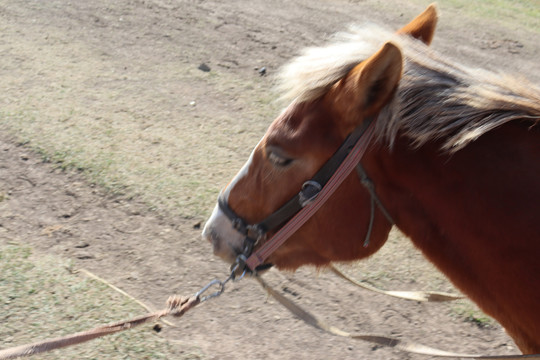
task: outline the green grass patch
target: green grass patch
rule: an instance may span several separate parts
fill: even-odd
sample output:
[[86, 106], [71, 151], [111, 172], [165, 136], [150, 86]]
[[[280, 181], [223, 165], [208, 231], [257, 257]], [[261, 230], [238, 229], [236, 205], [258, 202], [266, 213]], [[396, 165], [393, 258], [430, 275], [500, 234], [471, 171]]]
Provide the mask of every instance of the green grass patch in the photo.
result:
[[[56, 337], [144, 314], [146, 311], [130, 300], [101, 283], [70, 271], [71, 263], [48, 256], [35, 256], [30, 248], [15, 243], [5, 244], [0, 243], [0, 321], [2, 325], [0, 329], [1, 349]], [[112, 335], [83, 344], [58, 350], [39, 356], [40, 359], [192, 359], [202, 359], [198, 349], [179, 349], [155, 333], [150, 324], [118, 334]]]

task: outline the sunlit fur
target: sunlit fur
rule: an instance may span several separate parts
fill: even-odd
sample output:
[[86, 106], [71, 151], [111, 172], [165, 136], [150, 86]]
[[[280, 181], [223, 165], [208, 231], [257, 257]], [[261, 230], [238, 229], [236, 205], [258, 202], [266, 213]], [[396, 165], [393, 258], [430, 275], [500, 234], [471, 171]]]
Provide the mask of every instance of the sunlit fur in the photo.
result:
[[[540, 90], [526, 81], [456, 65], [430, 50], [424, 43], [371, 26], [340, 35], [327, 47], [310, 50], [287, 66], [282, 75], [283, 96], [295, 99], [272, 124], [256, 148], [246, 168], [227, 190], [230, 208], [251, 223], [262, 220], [299, 191], [303, 182], [310, 178], [334, 152], [354, 126], [360, 125], [366, 116], [378, 115], [376, 134], [378, 141], [373, 141], [361, 162], [375, 185], [377, 194], [399, 228], [455, 285], [504, 326], [524, 353], [540, 353], [540, 220], [540, 130], [537, 124], [540, 114]], [[318, 212], [267, 260], [282, 269], [294, 269], [305, 264], [323, 266], [331, 262], [360, 259], [375, 253], [386, 241], [391, 225], [379, 211], [375, 210], [373, 231], [369, 247], [362, 247], [370, 217], [370, 197], [355, 174], [351, 174]], [[241, 248], [243, 238], [230, 229], [231, 225], [216, 211], [205, 227], [204, 236], [213, 243], [217, 254], [230, 260]], [[405, 28], [428, 42], [432, 39], [433, 20], [429, 30], [414, 21]], [[269, 160], [268, 151], [274, 147], [293, 162], [282, 168]]]
[[363, 27], [351, 27], [348, 32], [337, 34], [327, 46], [307, 49], [304, 54], [285, 66], [280, 74], [277, 89], [285, 101], [296, 99], [308, 101], [318, 98], [327, 92], [333, 84], [342, 78], [356, 65], [370, 56], [386, 42], [391, 41], [399, 45], [405, 57], [403, 76], [395, 96], [379, 116], [384, 120], [378, 122], [377, 136], [391, 144], [399, 133], [408, 137], [416, 147], [434, 139], [443, 139], [442, 148], [447, 151], [457, 151], [483, 134], [507, 122], [526, 117], [536, 120], [540, 119], [540, 89], [522, 77], [514, 77], [478, 69], [474, 69], [445, 60], [440, 54], [432, 50], [423, 43], [405, 35], [395, 34], [373, 25]]

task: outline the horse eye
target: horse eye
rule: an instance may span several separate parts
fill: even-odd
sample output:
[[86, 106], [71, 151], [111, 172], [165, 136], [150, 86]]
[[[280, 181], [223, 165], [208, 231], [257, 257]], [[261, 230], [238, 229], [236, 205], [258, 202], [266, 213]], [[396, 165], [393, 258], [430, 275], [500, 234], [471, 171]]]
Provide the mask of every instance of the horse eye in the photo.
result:
[[292, 163], [293, 159], [289, 158], [270, 150], [268, 153], [267, 157], [270, 162], [274, 165], [280, 167], [285, 167]]

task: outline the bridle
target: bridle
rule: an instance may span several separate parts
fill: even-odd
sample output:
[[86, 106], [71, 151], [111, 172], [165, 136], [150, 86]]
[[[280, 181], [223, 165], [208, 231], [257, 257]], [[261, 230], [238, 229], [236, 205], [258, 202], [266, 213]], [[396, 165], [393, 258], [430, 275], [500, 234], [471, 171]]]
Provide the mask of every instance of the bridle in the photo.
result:
[[[218, 206], [231, 222], [234, 229], [244, 236], [243, 251], [237, 257], [232, 269], [239, 272], [243, 270], [252, 271], [260, 271], [272, 265], [263, 262], [313, 215], [328, 199], [355, 167], [362, 183], [371, 195], [371, 215], [363, 247], [368, 247], [374, 222], [375, 204], [379, 207], [390, 223], [394, 222], [376, 195], [373, 183], [367, 175], [360, 162], [373, 136], [376, 118], [369, 117], [347, 137], [335, 153], [319, 170], [313, 177], [302, 185], [301, 191], [281, 207], [261, 221], [255, 224], [249, 224], [229, 207], [226, 196], [221, 193], [218, 199]], [[279, 230], [255, 252], [253, 252], [254, 247], [267, 238], [267, 233], [281, 227]]]
[[[371, 215], [363, 247], [368, 247], [374, 222], [375, 204], [379, 207], [390, 223], [394, 223], [388, 212], [383, 207], [375, 192], [373, 183], [361, 165], [360, 161], [372, 139], [375, 125], [376, 117], [369, 117], [347, 137], [335, 153], [319, 170], [313, 177], [302, 185], [301, 191], [281, 207], [261, 221], [255, 224], [249, 224], [229, 207], [226, 195], [222, 192], [218, 199], [218, 206], [231, 222], [234, 229], [244, 236], [243, 250], [232, 266], [233, 272], [251, 271], [256, 272], [272, 266], [271, 264], [265, 264], [264, 261], [313, 215], [328, 199], [355, 167], [362, 183], [371, 194]], [[267, 233], [279, 228], [280, 229], [254, 253], [253, 248], [267, 238]]]

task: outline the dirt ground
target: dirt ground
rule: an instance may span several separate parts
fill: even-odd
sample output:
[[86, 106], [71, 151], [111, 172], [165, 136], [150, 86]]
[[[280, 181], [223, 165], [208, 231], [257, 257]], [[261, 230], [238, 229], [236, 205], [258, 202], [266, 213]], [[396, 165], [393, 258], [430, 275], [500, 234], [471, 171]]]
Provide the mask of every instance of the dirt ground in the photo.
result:
[[[0, 2], [2, 74], [4, 79], [23, 70], [26, 59], [17, 58], [18, 46], [34, 45], [37, 51], [52, 51], [58, 43], [68, 48], [74, 37], [108, 53], [102, 56], [134, 57], [135, 71], [144, 73], [145, 66], [154, 67], [165, 60], [197, 68], [203, 62], [216, 71], [241, 78], [259, 77], [255, 68], [266, 67], [269, 75], [304, 46], [320, 43], [327, 35], [343, 28], [343, 24], [369, 20], [397, 26], [402, 25], [425, 6], [376, 1], [289, 1], [257, 0], [228, 2], [214, 1], [142, 1], [121, 0], [113, 3], [97, 1]], [[171, 293], [190, 294], [212, 279], [225, 277], [227, 267], [212, 256], [210, 245], [200, 239], [200, 220], [176, 216], [164, 211], [150, 211], [147, 204], [137, 199], [109, 195], [74, 171], [62, 171], [31, 151], [3, 129], [0, 135], [0, 237], [20, 240], [40, 251], [74, 259], [76, 266], [90, 270], [155, 308], [160, 308]], [[328, 335], [306, 326], [265, 295], [254, 281], [247, 280], [230, 286], [222, 297], [207, 303], [177, 321], [178, 328], [165, 327], [161, 334], [181, 348], [209, 359], [419, 359], [423, 357]], [[460, 352], [502, 354], [517, 353], [515, 346], [497, 324], [481, 326], [468, 321], [449, 304], [425, 304], [398, 300], [359, 290], [327, 273], [318, 273], [312, 269], [303, 269], [293, 275], [271, 272], [268, 277], [280, 289], [332, 323], [349, 331], [372, 332], [421, 342], [426, 345]], [[535, 80], [540, 79], [540, 65], [537, 60], [540, 44], [521, 28], [509, 29], [492, 22], [462, 17], [457, 10], [443, 13], [434, 47], [468, 64], [523, 73]], [[215, 99], [210, 90], [193, 83], [184, 85], [184, 92], [207, 93], [208, 114], [215, 108], [242, 116], [238, 106], [227, 107], [234, 99]], [[0, 103], [6, 106], [16, 101], [23, 88], [53, 81], [45, 70], [37, 79], [31, 77], [6, 90]], [[163, 111], [157, 100], [148, 110]], [[131, 94], [133, 107], [137, 107], [137, 94]], [[401, 291], [414, 286], [412, 282], [402, 284]], [[87, 84], [99, 92], [99, 82]]]

